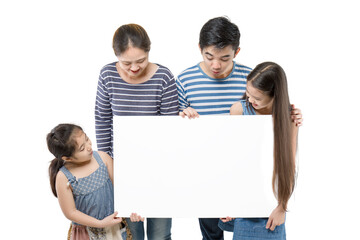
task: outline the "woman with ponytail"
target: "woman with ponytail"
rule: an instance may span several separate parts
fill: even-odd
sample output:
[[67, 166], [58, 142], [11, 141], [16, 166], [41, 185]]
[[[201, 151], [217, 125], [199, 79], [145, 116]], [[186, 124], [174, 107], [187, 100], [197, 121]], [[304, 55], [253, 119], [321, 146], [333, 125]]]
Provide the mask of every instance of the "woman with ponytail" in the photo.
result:
[[287, 210], [287, 204], [293, 192], [295, 184], [295, 156], [297, 144], [297, 137], [298, 127], [291, 119], [291, 115], [292, 107], [289, 100], [287, 82], [286, 76], [284, 71], [278, 64], [271, 62], [265, 62], [258, 65], [247, 77], [246, 93], [243, 100], [236, 103], [231, 107], [230, 112], [233, 115], [273, 115], [274, 149], [274, 164], [272, 184], [273, 190], [278, 202], [278, 206], [274, 209], [269, 218], [236, 218], [234, 222], [234, 240], [243, 239], [286, 239], [285, 228], [285, 214]]
[[50, 183], [53, 194], [58, 198], [60, 206], [64, 214], [72, 223], [68, 238], [73, 240], [82, 239], [126, 239], [125, 227], [121, 229], [122, 218], [118, 218], [116, 211], [114, 214], [113, 173], [113, 162], [111, 157], [107, 153], [93, 151], [91, 141], [79, 126], [71, 124], [58, 124], [47, 136], [47, 145], [49, 150], [55, 157], [51, 162], [49, 168]]

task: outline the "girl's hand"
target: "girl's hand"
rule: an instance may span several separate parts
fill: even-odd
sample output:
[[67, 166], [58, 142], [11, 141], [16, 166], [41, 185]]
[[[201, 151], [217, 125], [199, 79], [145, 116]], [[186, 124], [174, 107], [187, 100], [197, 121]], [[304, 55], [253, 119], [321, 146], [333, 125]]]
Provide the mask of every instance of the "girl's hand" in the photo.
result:
[[101, 220], [100, 219], [101, 226], [99, 227], [107, 227], [112, 226], [118, 224], [122, 221], [122, 218], [120, 217], [116, 217], [118, 213], [119, 212], [116, 212], [112, 214]]
[[135, 213], [132, 213], [130, 217], [131, 222], [139, 222], [139, 221], [143, 222], [144, 220], [144, 218], [139, 215]]
[[225, 223], [226, 222], [228, 222], [234, 220], [234, 218], [228, 217], [224, 218], [220, 218], [221, 221]]
[[285, 221], [285, 212], [282, 208], [281, 205], [278, 205], [278, 207], [274, 209], [269, 217], [268, 221], [266, 225], [266, 229], [269, 229], [269, 227], [271, 231], [274, 231], [275, 227], [280, 225], [284, 223]]

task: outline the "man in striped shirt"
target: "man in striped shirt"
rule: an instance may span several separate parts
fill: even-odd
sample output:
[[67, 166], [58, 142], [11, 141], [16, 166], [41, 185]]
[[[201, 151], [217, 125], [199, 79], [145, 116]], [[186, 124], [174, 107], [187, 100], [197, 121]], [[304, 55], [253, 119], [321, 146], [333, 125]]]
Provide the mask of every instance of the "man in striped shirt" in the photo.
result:
[[[200, 115], [207, 115], [230, 114], [230, 108], [235, 102], [240, 100], [244, 94], [246, 89], [246, 78], [252, 69], [235, 62], [234, 59], [240, 51], [239, 45], [240, 37], [240, 32], [237, 26], [224, 17], [219, 17], [210, 20], [201, 28], [199, 46], [203, 57], [203, 61], [196, 65], [185, 70], [178, 76], [177, 83], [179, 102], [180, 115], [184, 117], [194, 118]], [[223, 232], [218, 226], [219, 218], [200, 218], [199, 221], [203, 239], [208, 240], [219, 240], [224, 239]], [[217, 191], [214, 188], [215, 196]]]
[[246, 88], [246, 78], [251, 69], [232, 60], [236, 57], [240, 50], [239, 46], [240, 34], [238, 27], [232, 23], [225, 17], [220, 17], [209, 20], [203, 27], [200, 33], [200, 40], [199, 45], [204, 61], [183, 71], [178, 77], [177, 82], [181, 115], [191, 118], [201, 115], [228, 114], [231, 106], [243, 96]]

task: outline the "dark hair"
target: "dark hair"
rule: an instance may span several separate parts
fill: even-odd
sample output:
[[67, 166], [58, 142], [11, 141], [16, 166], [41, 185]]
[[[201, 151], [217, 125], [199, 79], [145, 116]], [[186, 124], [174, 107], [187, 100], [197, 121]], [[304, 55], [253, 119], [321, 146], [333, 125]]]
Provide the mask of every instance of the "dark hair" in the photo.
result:
[[46, 141], [47, 139], [47, 145], [49, 150], [56, 158], [51, 161], [48, 172], [49, 170], [50, 183], [53, 194], [57, 197], [56, 188], [56, 177], [59, 170], [64, 164], [62, 157], [71, 157], [75, 151], [76, 143], [74, 140], [73, 135], [74, 132], [79, 130], [83, 131], [81, 127], [73, 124], [60, 124], [54, 128], [51, 132], [47, 134]]
[[210, 20], [203, 26], [200, 32], [199, 44], [202, 51], [206, 47], [210, 46], [214, 46], [219, 49], [222, 49], [230, 45], [235, 52], [238, 48], [240, 43], [240, 32], [237, 26], [233, 23], [231, 23], [229, 19], [225, 17], [218, 17]]
[[287, 208], [287, 203], [293, 192], [295, 183], [295, 155], [296, 149], [294, 149], [293, 142], [294, 137], [293, 135], [290, 110], [291, 112], [291, 107], [289, 99], [286, 75], [282, 67], [275, 63], [271, 62], [265, 62], [256, 66], [254, 70], [248, 75], [247, 80], [253, 87], [262, 91], [267, 95], [273, 98], [272, 114], [274, 125], [274, 166], [272, 183], [274, 192], [276, 195], [279, 202], [285, 211]]
[[119, 56], [124, 52], [131, 46], [142, 49], [146, 52], [150, 52], [150, 48], [151, 42], [144, 28], [139, 25], [135, 24], [126, 24], [128, 25], [123, 25], [118, 28], [115, 33], [113, 37], [113, 46], [114, 52], [116, 56]]

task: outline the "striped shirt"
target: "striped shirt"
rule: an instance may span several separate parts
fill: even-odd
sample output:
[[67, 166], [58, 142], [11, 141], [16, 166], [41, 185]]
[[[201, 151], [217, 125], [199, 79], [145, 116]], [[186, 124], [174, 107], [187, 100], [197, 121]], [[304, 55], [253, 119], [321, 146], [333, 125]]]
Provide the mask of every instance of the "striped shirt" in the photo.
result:
[[200, 67], [200, 63], [183, 71], [178, 77], [177, 82], [177, 86], [179, 97], [180, 111], [181, 111], [188, 107], [192, 107], [194, 109], [201, 115], [226, 114], [230, 114], [230, 108], [232, 104], [241, 99], [246, 89], [246, 78], [252, 69], [234, 62], [232, 72], [226, 78], [220, 79], [212, 78], [205, 74]]
[[106, 152], [113, 157], [113, 116], [138, 116], [161, 115], [178, 115], [178, 97], [175, 80], [173, 75], [168, 68], [158, 64], [158, 69], [152, 77], [144, 83], [136, 84], [130, 84], [124, 81], [117, 72], [116, 65], [116, 61], [103, 67], [101, 70], [98, 83], [95, 110], [95, 119], [96, 137], [98, 150]]

